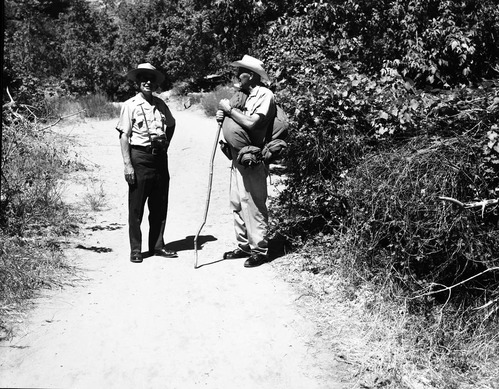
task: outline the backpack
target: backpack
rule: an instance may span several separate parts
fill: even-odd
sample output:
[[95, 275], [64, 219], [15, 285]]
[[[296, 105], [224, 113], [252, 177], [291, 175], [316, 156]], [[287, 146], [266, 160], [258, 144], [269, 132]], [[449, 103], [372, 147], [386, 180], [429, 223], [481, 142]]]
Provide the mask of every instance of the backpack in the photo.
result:
[[273, 120], [269, 125], [265, 139], [265, 144], [262, 150], [262, 155], [263, 161], [267, 164], [276, 163], [282, 156], [287, 147], [286, 138], [288, 137], [289, 119], [284, 110], [278, 105], [276, 105], [276, 114]]

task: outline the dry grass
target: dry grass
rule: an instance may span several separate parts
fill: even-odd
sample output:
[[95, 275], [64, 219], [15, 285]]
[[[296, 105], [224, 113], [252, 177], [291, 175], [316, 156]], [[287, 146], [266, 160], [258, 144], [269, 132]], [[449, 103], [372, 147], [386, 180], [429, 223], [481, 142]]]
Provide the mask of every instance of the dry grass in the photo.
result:
[[2, 118], [2, 176], [0, 201], [0, 338], [9, 337], [17, 319], [23, 315], [24, 307], [29, 299], [34, 298], [41, 289], [58, 287], [65, 283], [69, 272], [73, 270], [64, 260], [61, 247], [68, 236], [77, 232], [76, 220], [61, 199], [61, 181], [66, 173], [78, 167], [68, 158], [71, 146], [63, 139], [58, 138], [49, 131], [40, 130], [40, 121], [29, 111], [4, 111]]
[[105, 95], [97, 93], [98, 94], [83, 96], [78, 98], [60, 97], [54, 97], [46, 100], [43, 105], [45, 112], [42, 114], [47, 117], [56, 118], [65, 117], [69, 115], [75, 115], [71, 117], [76, 119], [91, 118], [101, 120], [105, 120], [119, 117], [120, 111], [120, 106], [109, 101]]
[[204, 94], [201, 98], [200, 103], [204, 111], [207, 116], [215, 116], [216, 112], [218, 109], [218, 105], [221, 99], [229, 98], [233, 95], [235, 91], [232, 87], [226, 86], [218, 86], [215, 90], [209, 93]]
[[68, 284], [71, 274], [74, 274], [75, 269], [67, 264], [57, 241], [60, 237], [32, 238], [10, 237], [0, 233], [0, 341], [13, 335], [17, 323], [21, 321], [25, 314], [25, 310], [30, 299], [36, 297], [40, 290], [58, 288]]
[[[307, 248], [299, 254], [288, 255], [273, 262], [273, 266], [289, 281], [295, 286], [299, 294], [297, 301], [302, 307], [305, 315], [317, 325], [320, 342], [326, 342], [338, 361], [342, 361], [349, 373], [348, 382], [352, 382], [352, 388], [429, 389], [497, 389], [499, 384], [499, 335], [497, 323], [481, 326], [465, 322], [444, 340], [439, 334], [450, 330], [456, 320], [449, 311], [447, 319], [440, 321], [410, 313], [407, 308], [407, 300], [399, 296], [398, 288], [388, 282], [382, 285], [359, 280], [358, 275], [343, 272], [341, 266], [331, 259], [330, 253], [322, 246], [318, 248]], [[315, 262], [330, 262], [329, 271], [313, 271]], [[438, 318], [439, 310], [433, 310], [432, 315]]]
[[106, 193], [105, 193], [102, 182], [101, 184], [97, 186], [94, 184], [92, 184], [88, 192], [85, 194], [84, 199], [85, 203], [89, 206], [90, 210], [95, 211], [100, 211], [104, 208], [107, 203]]

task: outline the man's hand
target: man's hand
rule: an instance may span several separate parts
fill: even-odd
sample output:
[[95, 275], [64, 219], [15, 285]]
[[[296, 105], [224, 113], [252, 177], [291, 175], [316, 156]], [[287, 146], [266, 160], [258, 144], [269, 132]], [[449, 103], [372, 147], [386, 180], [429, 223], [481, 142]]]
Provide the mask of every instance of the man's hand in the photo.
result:
[[125, 174], [124, 172], [126, 182], [130, 185], [135, 185], [136, 181], [135, 177], [135, 173], [133, 167], [131, 166], [125, 166]]
[[217, 122], [221, 123], [224, 119], [225, 116], [224, 111], [220, 110], [217, 110], [216, 114], [216, 118]]
[[219, 103], [219, 108], [225, 113], [223, 114], [229, 115], [231, 108], [229, 99], [222, 99]]

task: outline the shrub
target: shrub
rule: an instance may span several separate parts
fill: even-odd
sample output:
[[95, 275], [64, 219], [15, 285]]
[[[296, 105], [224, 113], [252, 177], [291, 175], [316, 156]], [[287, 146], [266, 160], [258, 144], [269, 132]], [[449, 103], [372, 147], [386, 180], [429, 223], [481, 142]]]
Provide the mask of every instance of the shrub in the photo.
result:
[[1, 158], [2, 168], [0, 227], [5, 234], [23, 236], [37, 231], [42, 235], [45, 227], [53, 226], [63, 229], [66, 223], [60, 223], [61, 219], [67, 216], [67, 212], [62, 203], [59, 190], [59, 181], [67, 171], [73, 167], [67, 156], [70, 149], [69, 144], [61, 143], [60, 138], [56, 141], [52, 139], [49, 133], [40, 132], [37, 125], [20, 114], [14, 115], [7, 111], [3, 113], [2, 146], [2, 154]]
[[69, 212], [67, 207], [61, 200], [59, 183], [64, 174], [75, 167], [68, 157], [69, 145], [40, 130], [37, 124], [38, 120], [26, 110], [19, 109], [15, 111], [4, 109], [2, 113], [2, 148], [1, 161], [2, 171], [0, 191], [0, 340], [9, 332], [8, 315], [18, 310], [24, 299], [32, 297], [38, 289], [59, 283], [60, 276], [70, 268], [64, 264], [62, 254], [59, 248], [59, 239], [76, 231], [75, 219]]
[[[341, 192], [350, 207], [346, 223], [347, 230], [352, 239], [352, 247], [357, 247], [357, 265], [372, 277], [384, 279], [391, 276], [410, 292], [433, 291], [441, 289], [441, 285], [452, 286], [485, 271], [482, 275], [453, 289], [452, 296], [455, 301], [465, 300], [469, 305], [480, 305], [499, 297], [499, 285], [496, 272], [486, 270], [499, 266], [499, 206], [483, 210], [460, 210], [437, 199], [439, 195], [467, 201], [486, 198], [489, 192], [488, 182], [483, 179], [485, 173], [479, 162], [483, 156], [481, 146], [475, 139], [465, 136], [447, 139], [417, 138], [394, 150], [368, 156], [355, 170], [342, 187]], [[449, 295], [445, 292], [434, 296], [446, 299]]]

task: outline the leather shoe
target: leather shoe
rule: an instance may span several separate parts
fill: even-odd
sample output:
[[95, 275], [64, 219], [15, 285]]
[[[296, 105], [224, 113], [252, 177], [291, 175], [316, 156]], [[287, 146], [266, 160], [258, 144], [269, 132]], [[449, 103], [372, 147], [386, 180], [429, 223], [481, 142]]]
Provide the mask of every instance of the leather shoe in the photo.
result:
[[143, 257], [141, 253], [132, 253], [130, 256], [130, 261], [133, 263], [139, 263], [143, 262]]
[[236, 248], [236, 249], [232, 251], [226, 252], [223, 255], [223, 259], [229, 259], [246, 258], [250, 256], [250, 254], [246, 252], [239, 248]]
[[154, 250], [154, 254], [155, 256], [159, 256], [167, 258], [174, 258], [178, 257], [178, 256], [177, 252], [171, 250], [163, 249], [165, 248], [158, 250]]
[[245, 261], [244, 266], [245, 267], [247, 268], [256, 267], [268, 262], [268, 256], [263, 254], [257, 253], [252, 253], [250, 257]]

